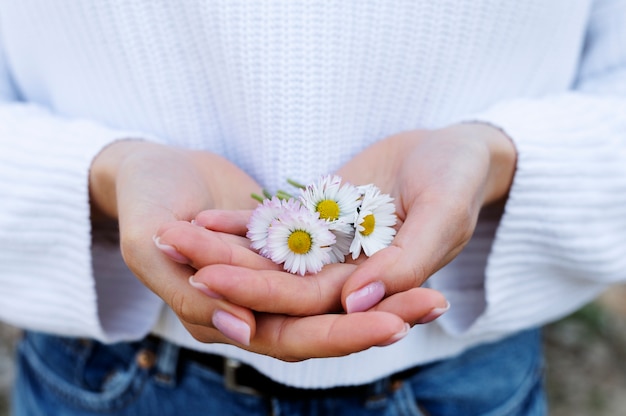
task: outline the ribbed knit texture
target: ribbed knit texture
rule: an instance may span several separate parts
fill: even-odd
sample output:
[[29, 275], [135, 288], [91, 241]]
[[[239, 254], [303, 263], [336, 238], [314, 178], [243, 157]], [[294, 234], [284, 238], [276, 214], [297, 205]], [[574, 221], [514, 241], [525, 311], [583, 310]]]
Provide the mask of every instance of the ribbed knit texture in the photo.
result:
[[[112, 341], [139, 338], [151, 330], [186, 346], [230, 354], [253, 364], [277, 380], [298, 386], [315, 387], [366, 382], [399, 369], [453, 355], [475, 344], [559, 318], [586, 303], [612, 283], [626, 278], [626, 0], [529, 0], [524, 2], [379, 0], [199, 1], [104, 0], [91, 2], [28, 0], [0, 4], [0, 318], [23, 327]], [[520, 154], [515, 179], [502, 219], [486, 214], [465, 252], [428, 282], [448, 296], [453, 308], [434, 324], [417, 327], [400, 343], [345, 357], [290, 364], [222, 345], [201, 345], [193, 340], [170, 311], [124, 267], [117, 247], [98, 231], [92, 238], [89, 218], [88, 171], [92, 158], [111, 141], [133, 136], [219, 153], [232, 160], [272, 191], [283, 186], [286, 177], [307, 181], [333, 171], [370, 143], [403, 130], [433, 128], [471, 119], [501, 127], [513, 140]]]

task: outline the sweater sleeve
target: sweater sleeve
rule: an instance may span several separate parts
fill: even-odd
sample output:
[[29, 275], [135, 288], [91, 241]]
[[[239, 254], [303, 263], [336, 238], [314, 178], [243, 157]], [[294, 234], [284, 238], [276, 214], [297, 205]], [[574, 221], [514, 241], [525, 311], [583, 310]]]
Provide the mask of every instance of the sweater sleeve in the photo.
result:
[[10, 67], [0, 47], [0, 319], [19, 327], [67, 335], [88, 336], [107, 341], [133, 338], [147, 332], [153, 325], [161, 306], [157, 297], [139, 283], [128, 270], [109, 271], [107, 276], [95, 276], [93, 264], [93, 249], [102, 250], [98, 257], [111, 259], [119, 256], [119, 246], [92, 248], [88, 176], [92, 159], [105, 146], [118, 139], [145, 136], [82, 120], [73, 120], [62, 117], [43, 107], [20, 101], [18, 90], [11, 81]]
[[[543, 324], [561, 317], [590, 301], [613, 283], [626, 281], [626, 0], [598, 0], [591, 11], [585, 45], [581, 57], [577, 80], [570, 91], [550, 96], [522, 99], [499, 103], [472, 118], [501, 128], [513, 141], [518, 152], [517, 168], [511, 190], [488, 258], [483, 286], [484, 306], [482, 310], [474, 308], [470, 318], [462, 305], [458, 311], [442, 318], [440, 322], [448, 332], [457, 335], [468, 335], [488, 332], [503, 333]], [[443, 283], [433, 282], [433, 287], [450, 293], [459, 300], [463, 294], [450, 279]]]

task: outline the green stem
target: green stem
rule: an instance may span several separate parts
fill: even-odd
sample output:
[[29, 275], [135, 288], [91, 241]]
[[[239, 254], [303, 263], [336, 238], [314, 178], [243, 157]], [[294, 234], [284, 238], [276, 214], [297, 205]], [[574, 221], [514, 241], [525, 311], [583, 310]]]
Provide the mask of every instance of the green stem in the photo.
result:
[[287, 179], [287, 182], [291, 185], [297, 188], [302, 189], [306, 189], [306, 186], [295, 181], [291, 179]]
[[253, 193], [252, 192], [251, 197], [259, 202], [259, 203], [263, 203], [264, 199], [263, 197], [257, 194]]
[[276, 194], [276, 196], [280, 199], [288, 200], [289, 199], [294, 197], [290, 194], [284, 191], [280, 190], [278, 190]]
[[262, 191], [264, 196], [265, 196], [266, 199], [271, 199], [272, 197], [272, 195], [268, 190], [264, 189]]

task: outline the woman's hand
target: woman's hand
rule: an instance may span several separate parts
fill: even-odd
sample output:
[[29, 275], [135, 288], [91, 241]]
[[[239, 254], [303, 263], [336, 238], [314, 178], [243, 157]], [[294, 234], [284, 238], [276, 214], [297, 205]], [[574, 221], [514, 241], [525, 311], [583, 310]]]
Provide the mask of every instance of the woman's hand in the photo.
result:
[[[300, 276], [283, 271], [281, 265], [277, 265], [248, 248], [248, 240], [243, 236], [250, 212], [209, 210], [199, 214], [194, 224], [180, 221], [164, 225], [158, 232], [159, 242], [171, 248], [167, 253], [171, 259], [191, 265], [198, 270], [193, 277], [192, 284], [204, 296], [255, 310], [256, 331], [246, 349], [290, 361], [312, 358], [345, 355], [375, 346], [388, 345], [406, 336], [409, 327], [407, 323], [426, 316], [434, 309], [443, 307], [447, 303], [442, 295], [434, 290], [418, 288], [403, 294], [404, 301], [416, 305], [407, 314], [395, 305], [382, 303], [366, 312], [346, 315], [342, 310], [340, 294], [345, 281], [356, 268], [354, 264], [328, 264], [319, 274]], [[210, 334], [207, 342], [214, 340], [214, 334]]]
[[[93, 162], [90, 177], [90, 190], [94, 221], [115, 221], [119, 223], [121, 249], [126, 264], [142, 282], [167, 303], [194, 337], [206, 341], [223, 341], [227, 338], [216, 329], [217, 325], [236, 342], [246, 345], [256, 329], [256, 322], [251, 310], [224, 301], [208, 298], [190, 286], [187, 279], [196, 271], [189, 265], [173, 262], [162, 253], [153, 242], [156, 232], [163, 224], [178, 220], [190, 220], [200, 211], [211, 208], [236, 209], [253, 207], [256, 203], [248, 196], [252, 192], [259, 192], [259, 186], [247, 175], [234, 165], [223, 158], [207, 152], [184, 150], [143, 141], [118, 141], [103, 149]], [[168, 250], [167, 246], [157, 242], [162, 249]]]
[[[299, 277], [283, 271], [248, 249], [244, 234], [249, 211], [207, 210], [196, 217], [196, 225], [181, 223], [169, 225], [158, 231], [160, 248], [187, 268], [198, 269], [191, 282], [196, 292], [177, 296], [195, 298], [200, 295], [213, 300], [211, 308], [223, 307], [247, 325], [253, 321], [252, 310], [256, 312], [256, 327], [249, 325], [249, 343], [238, 343], [245, 348], [290, 361], [316, 357], [344, 355], [374, 346], [395, 342], [407, 333], [407, 324], [423, 323], [434, 319], [446, 309], [445, 300], [438, 292], [420, 287], [427, 278], [454, 258], [471, 238], [481, 207], [504, 197], [509, 189], [515, 166], [516, 153], [510, 140], [497, 129], [482, 124], [464, 124], [436, 131], [407, 132], [385, 139], [364, 150], [338, 172], [345, 180], [357, 184], [373, 183], [396, 198], [399, 228], [392, 245], [358, 264], [330, 264], [315, 276]], [[224, 328], [215, 319], [214, 310], [206, 310], [203, 319], [192, 321], [188, 328], [196, 338], [206, 342], [241, 340], [241, 325], [228, 319]], [[191, 305], [192, 312], [178, 315], [201, 317], [196, 308], [208, 304], [199, 300]], [[237, 188], [238, 195], [248, 198], [249, 193]], [[345, 309], [349, 315], [337, 313]]]
[[[221, 157], [206, 152], [188, 151], [140, 141], [121, 141], [113, 144], [102, 151], [93, 162], [90, 179], [91, 200], [95, 218], [118, 219], [122, 253], [128, 266], [144, 284], [162, 298], [176, 314], [193, 337], [202, 342], [217, 342], [233, 344], [252, 351], [290, 361], [304, 360], [309, 358], [345, 355], [377, 345], [386, 345], [403, 337], [409, 331], [403, 320], [391, 313], [373, 312], [348, 316], [337, 314], [296, 317], [277, 312], [298, 299], [288, 299], [284, 304], [272, 304], [277, 297], [260, 289], [253, 270], [281, 273], [275, 264], [249, 250], [245, 238], [221, 233], [213, 233], [188, 223], [199, 211], [217, 208], [227, 210], [251, 208], [257, 204], [249, 195], [260, 191], [258, 185], [238, 168]], [[164, 223], [174, 230], [183, 223], [188, 228], [183, 234], [191, 236], [190, 246], [214, 263], [214, 268], [195, 270], [208, 261], [204, 257], [190, 262], [179, 252]], [[233, 296], [233, 300], [249, 299], [259, 312], [254, 313], [245, 302], [234, 302], [226, 295], [213, 291], [203, 284], [204, 275], [215, 273], [241, 297]], [[202, 231], [216, 240], [203, 240], [194, 236], [193, 231]], [[241, 276], [256, 285], [232, 286]], [[333, 304], [339, 305], [340, 284], [333, 295]], [[307, 298], [311, 299], [320, 293], [308, 291]]]
[[[365, 311], [387, 298], [380, 304], [391, 304], [400, 309], [411, 309], [417, 306], [406, 302], [404, 293], [420, 286], [436, 271], [451, 261], [465, 246], [473, 234], [479, 213], [483, 206], [502, 199], [507, 195], [514, 173], [516, 161], [516, 151], [510, 139], [499, 130], [486, 124], [468, 123], [434, 131], [415, 131], [398, 134], [376, 143], [359, 154], [339, 170], [338, 174], [346, 181], [357, 184], [373, 183], [395, 198], [399, 223], [397, 235], [390, 246], [378, 252], [360, 264], [349, 277], [342, 291], [342, 304], [349, 313]], [[442, 313], [445, 308], [433, 313]]]
[[[429, 322], [448, 309], [441, 294], [420, 287], [430, 276], [453, 259], [463, 248], [472, 236], [481, 207], [506, 197], [515, 171], [516, 152], [512, 143], [501, 131], [488, 125], [467, 123], [435, 131], [416, 131], [397, 134], [366, 148], [337, 172], [346, 181], [357, 185], [373, 183], [394, 197], [399, 219], [398, 232], [390, 247], [354, 264], [342, 264], [327, 266], [318, 274], [299, 280], [283, 272], [265, 272], [260, 280], [257, 273], [238, 273], [237, 285], [213, 272], [218, 266], [208, 266], [199, 276], [212, 290], [226, 296], [235, 303], [255, 309], [262, 306], [254, 304], [254, 295], [265, 286], [277, 309], [267, 311], [294, 315], [320, 313], [342, 309], [350, 313], [372, 310], [391, 312], [411, 324]], [[210, 229], [243, 235], [248, 214], [206, 211], [196, 218], [198, 224]], [[315, 300], [307, 300], [306, 293], [314, 293], [312, 285], [319, 294]], [[336, 294], [341, 284], [341, 304], [337, 304]], [[247, 298], [245, 289], [240, 286], [250, 289]], [[253, 289], [257, 283], [261, 289]]]

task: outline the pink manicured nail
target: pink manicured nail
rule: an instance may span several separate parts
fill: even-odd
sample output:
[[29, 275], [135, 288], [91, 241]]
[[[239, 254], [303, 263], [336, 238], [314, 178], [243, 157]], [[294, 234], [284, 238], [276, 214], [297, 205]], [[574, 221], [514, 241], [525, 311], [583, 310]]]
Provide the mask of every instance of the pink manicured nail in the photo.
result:
[[370, 284], [350, 294], [346, 299], [346, 307], [347, 313], [360, 312], [368, 310], [379, 302], [385, 296], [385, 288], [383, 282], [377, 281]]
[[213, 315], [212, 320], [213, 325], [225, 336], [234, 341], [247, 346], [250, 344], [250, 335], [251, 331], [248, 324], [231, 314], [222, 310], [216, 310]]
[[395, 334], [385, 342], [381, 344], [378, 345], [380, 346], [387, 346], [392, 344], [404, 338], [408, 334], [411, 327], [408, 323], [405, 323], [403, 330]]
[[418, 321], [415, 323], [420, 324], [425, 324], [433, 321], [438, 318], [450, 309], [450, 304], [448, 301], [446, 307], [436, 308], [432, 309], [429, 313]]
[[179, 263], [185, 264], [189, 264], [190, 261], [184, 256], [177, 251], [173, 246], [160, 243], [160, 237], [154, 236], [153, 240], [157, 248], [165, 254], [171, 259]]
[[195, 276], [193, 275], [189, 277], [189, 284], [196, 289], [200, 291], [210, 297], [216, 299], [223, 299], [223, 297], [217, 293], [208, 288], [206, 285], [200, 282], [195, 281]]

